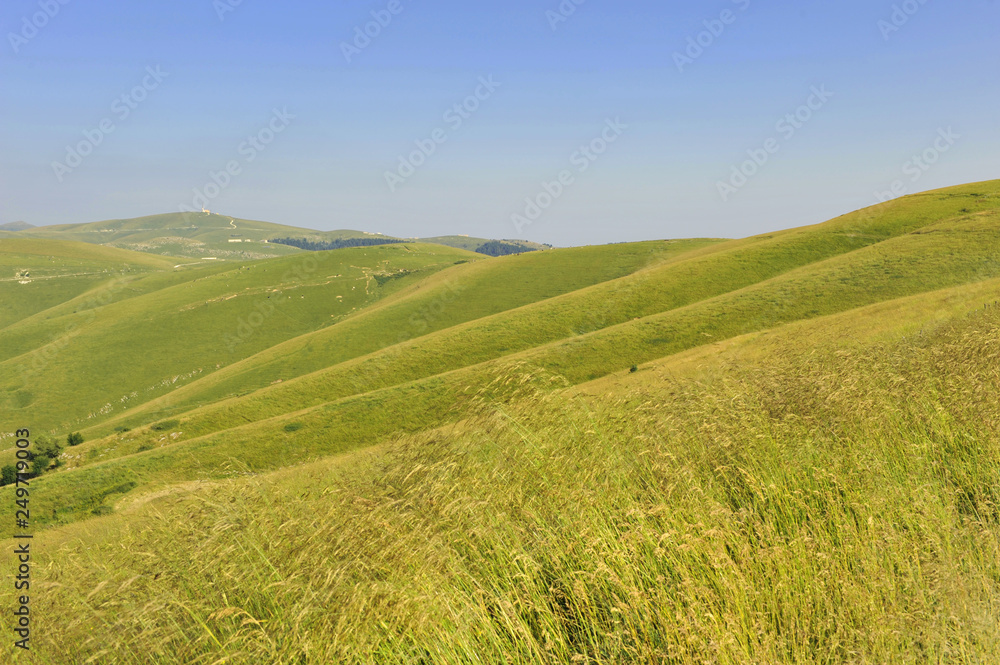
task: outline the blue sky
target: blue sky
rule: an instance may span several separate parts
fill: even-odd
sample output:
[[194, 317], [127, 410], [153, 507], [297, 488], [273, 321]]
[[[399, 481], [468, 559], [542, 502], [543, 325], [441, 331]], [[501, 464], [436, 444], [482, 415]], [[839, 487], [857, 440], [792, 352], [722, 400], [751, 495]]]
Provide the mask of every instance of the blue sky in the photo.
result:
[[[672, 237], [739, 237], [821, 221], [876, 202], [876, 192], [908, 192], [1000, 177], [998, 2], [994, 0], [820, 1], [721, 0], [692, 2], [518, 0], [490, 3], [415, 0], [336, 2], [225, 0], [120, 1], [7, 0], [0, 10], [0, 222], [73, 223], [167, 212], [204, 201], [217, 213], [327, 230], [350, 228], [408, 237], [458, 233], [500, 238], [524, 237], [561, 246]], [[366, 27], [375, 37], [353, 42]]]

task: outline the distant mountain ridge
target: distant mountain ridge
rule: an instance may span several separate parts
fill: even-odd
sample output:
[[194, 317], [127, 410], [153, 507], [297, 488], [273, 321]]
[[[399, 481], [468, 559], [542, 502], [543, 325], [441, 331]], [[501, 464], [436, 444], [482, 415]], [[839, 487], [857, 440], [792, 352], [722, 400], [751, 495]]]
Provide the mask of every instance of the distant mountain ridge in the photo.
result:
[[17, 232], [33, 228], [36, 228], [30, 224], [23, 221], [17, 221], [4, 224], [0, 224], [0, 230], [5, 231]]
[[[396, 242], [422, 242], [475, 251], [494, 240], [459, 235], [425, 238], [399, 238], [378, 233], [350, 230], [325, 231], [245, 219], [205, 211], [200, 213], [170, 213], [127, 219], [37, 227], [21, 222], [0, 226], [0, 230], [15, 232], [25, 237], [71, 240], [161, 255], [190, 258], [247, 259], [273, 258], [303, 251], [300, 247], [271, 242], [279, 238], [302, 239], [305, 243], [336, 244], [354, 240], [380, 240]], [[502, 241], [529, 250], [548, 249], [552, 246], [523, 240]]]

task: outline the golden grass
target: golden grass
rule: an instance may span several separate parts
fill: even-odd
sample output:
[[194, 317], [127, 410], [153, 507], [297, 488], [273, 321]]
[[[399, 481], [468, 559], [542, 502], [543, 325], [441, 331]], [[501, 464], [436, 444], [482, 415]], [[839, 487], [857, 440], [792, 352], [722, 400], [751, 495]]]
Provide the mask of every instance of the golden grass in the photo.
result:
[[34, 592], [38, 663], [420, 663], [989, 663], [1000, 647], [1000, 407], [994, 397], [1000, 385], [1000, 310], [988, 308], [925, 327], [922, 335], [802, 345], [794, 334], [770, 341], [768, 353], [701, 370], [697, 380], [677, 374], [654, 381], [641, 372], [587, 398], [550, 390], [562, 380], [523, 367], [500, 380], [515, 394], [501, 403], [482, 396], [461, 425], [310, 465], [168, 493], [118, 515], [56, 529], [39, 537], [41, 581]]

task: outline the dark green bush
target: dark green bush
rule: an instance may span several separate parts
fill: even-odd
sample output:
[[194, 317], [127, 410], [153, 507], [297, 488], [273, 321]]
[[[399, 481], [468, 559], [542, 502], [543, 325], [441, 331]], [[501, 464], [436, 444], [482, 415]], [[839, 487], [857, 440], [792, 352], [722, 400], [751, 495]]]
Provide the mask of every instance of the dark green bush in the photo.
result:
[[167, 420], [156, 423], [150, 426], [150, 430], [155, 431], [163, 431], [171, 429], [179, 425], [179, 420], [173, 419], [171, 420]]
[[30, 473], [33, 478], [41, 475], [50, 467], [52, 461], [49, 457], [42, 455], [36, 455], [32, 460]]
[[63, 448], [62, 444], [58, 441], [46, 435], [40, 435], [35, 441], [28, 453], [28, 459], [32, 461], [43, 456], [50, 461], [57, 458], [61, 455]]

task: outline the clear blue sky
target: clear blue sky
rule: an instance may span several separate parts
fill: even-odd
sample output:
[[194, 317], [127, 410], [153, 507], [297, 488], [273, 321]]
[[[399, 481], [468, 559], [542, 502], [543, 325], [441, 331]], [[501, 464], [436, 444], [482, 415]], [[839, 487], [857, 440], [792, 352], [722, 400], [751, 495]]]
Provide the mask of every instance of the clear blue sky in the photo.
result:
[[[342, 2], [238, 0], [101, 0], [6, 0], [0, 8], [0, 222], [71, 223], [177, 211], [232, 161], [237, 172], [224, 187], [209, 186], [209, 209], [231, 215], [323, 229], [351, 228], [409, 237], [459, 233], [501, 238], [520, 237], [564, 245], [694, 236], [735, 237], [817, 222], [875, 202], [876, 191], [917, 191], [1000, 176], [999, 3], [994, 0], [906, 0], [912, 15], [894, 13], [894, 0], [720, 0], [689, 2], [585, 0], [557, 23], [560, 0], [486, 2], [405, 0], [369, 44], [345, 56], [343, 46], [391, 0]], [[445, 138], [411, 175], [388, 185], [386, 171], [399, 174], [399, 158], [430, 144]], [[755, 174], [723, 196], [719, 188], [750, 155], [768, 156]], [[679, 68], [675, 56], [707, 29], [702, 52]], [[593, 159], [576, 152], [603, 135], [615, 140]], [[478, 90], [481, 96], [462, 117], [448, 111]], [[813, 86], [834, 95], [805, 112]], [[542, 182], [557, 182], [562, 173], [566, 183], [550, 202]], [[797, 111], [809, 120], [777, 126], [784, 116]], [[66, 150], [89, 141], [78, 164]], [[526, 197], [549, 206], [540, 214], [527, 208]], [[934, 165], [908, 163], [926, 150]], [[493, 92], [479, 84], [480, 77], [500, 84]], [[296, 116], [275, 120], [274, 109]], [[612, 132], [608, 120], [625, 124]]]

